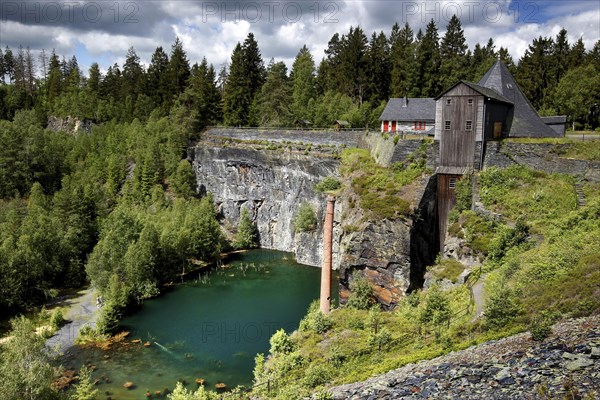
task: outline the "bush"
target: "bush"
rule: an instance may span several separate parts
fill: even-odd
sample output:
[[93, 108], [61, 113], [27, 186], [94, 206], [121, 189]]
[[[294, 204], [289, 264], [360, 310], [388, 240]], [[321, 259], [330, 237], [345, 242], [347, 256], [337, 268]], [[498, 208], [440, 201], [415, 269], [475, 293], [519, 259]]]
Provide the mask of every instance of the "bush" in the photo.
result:
[[353, 273], [350, 284], [350, 288], [351, 294], [348, 299], [347, 306], [351, 308], [363, 310], [368, 310], [374, 302], [373, 297], [373, 290], [367, 279], [357, 271]]
[[319, 308], [319, 301], [313, 301], [311, 304], [307, 313], [300, 323], [300, 331], [306, 331], [310, 330], [320, 334], [324, 333], [330, 329], [333, 325], [330, 317], [322, 313]]
[[279, 329], [270, 339], [270, 354], [288, 354], [295, 350], [295, 345], [292, 340], [286, 332], [282, 329]]
[[486, 304], [484, 313], [485, 317], [485, 327], [488, 329], [497, 329], [505, 326], [509, 323], [514, 320], [521, 310], [520, 304], [513, 291], [507, 288], [502, 288], [492, 293]]
[[532, 339], [536, 341], [542, 341], [548, 337], [552, 331], [553, 318], [547, 313], [543, 312], [539, 315], [536, 315], [532, 320], [529, 329]]
[[53, 328], [58, 329], [62, 327], [65, 323], [66, 322], [63, 316], [62, 310], [61, 309], [57, 309], [51, 314], [50, 319], [50, 324], [51, 324]]
[[304, 384], [309, 387], [313, 388], [328, 383], [333, 375], [333, 373], [328, 365], [324, 364], [313, 364], [306, 370], [304, 378]]
[[392, 337], [390, 332], [385, 326], [377, 332], [370, 335], [368, 339], [368, 343], [370, 347], [376, 348], [380, 351], [383, 349], [388, 348], [391, 344]]
[[237, 249], [247, 249], [256, 248], [258, 245], [258, 232], [256, 227], [250, 217], [247, 209], [243, 207], [241, 213], [236, 235], [234, 241], [233, 246]]
[[294, 229], [296, 233], [301, 232], [314, 231], [317, 226], [317, 219], [316, 214], [312, 206], [308, 203], [303, 203], [300, 207], [293, 221]]
[[322, 193], [329, 193], [338, 191], [341, 187], [341, 182], [337, 179], [331, 176], [328, 176], [315, 185], [315, 190]]

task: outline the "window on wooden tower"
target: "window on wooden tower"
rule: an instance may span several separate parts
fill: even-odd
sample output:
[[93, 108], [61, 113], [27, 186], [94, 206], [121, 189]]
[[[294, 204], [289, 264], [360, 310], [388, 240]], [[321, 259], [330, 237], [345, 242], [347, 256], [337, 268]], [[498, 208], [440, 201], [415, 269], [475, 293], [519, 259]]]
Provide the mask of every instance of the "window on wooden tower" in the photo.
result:
[[468, 98], [468, 105], [473, 105], [473, 98]]
[[444, 130], [450, 130], [451, 128], [451, 121], [447, 120], [445, 121]]
[[472, 130], [472, 122], [471, 120], [467, 120], [466, 123], [466, 127], [464, 128], [468, 131]]
[[447, 98], [446, 101], [446, 105], [450, 105], [452, 102], [450, 98]]
[[455, 189], [456, 185], [456, 178], [450, 178], [449, 181], [449, 189]]

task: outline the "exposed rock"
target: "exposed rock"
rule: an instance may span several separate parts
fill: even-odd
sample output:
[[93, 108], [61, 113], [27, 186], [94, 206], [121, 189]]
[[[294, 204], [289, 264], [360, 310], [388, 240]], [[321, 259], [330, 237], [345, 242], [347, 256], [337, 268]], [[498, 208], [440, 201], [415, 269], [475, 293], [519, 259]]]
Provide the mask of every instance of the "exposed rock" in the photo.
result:
[[[201, 193], [212, 192], [221, 217], [233, 225], [237, 225], [242, 207], [246, 208], [258, 228], [261, 247], [276, 250], [294, 252], [298, 261], [307, 265], [320, 266], [322, 253], [322, 227], [324, 215], [325, 199], [312, 188], [323, 178], [337, 173], [339, 161], [328, 157], [317, 157], [281, 151], [268, 151], [245, 148], [224, 147], [206, 147], [201, 144], [196, 147], [193, 162], [199, 189]], [[318, 224], [315, 232], [295, 233], [292, 222], [300, 206], [305, 202], [310, 203], [316, 212]], [[338, 247], [341, 230], [334, 225], [333, 268], [339, 267]], [[341, 202], [336, 207], [335, 221], [339, 221], [341, 213]]]
[[81, 120], [78, 118], [69, 116], [65, 118], [61, 118], [50, 116], [48, 119], [48, 129], [58, 132], [65, 132], [74, 134], [76, 133], [83, 132], [89, 134], [91, 133], [91, 130], [94, 124], [91, 120]]
[[587, 318], [563, 322], [554, 326], [552, 336], [543, 342], [534, 342], [528, 333], [519, 334], [505, 339], [491, 341], [465, 350], [459, 351], [431, 360], [421, 361], [364, 381], [330, 388], [335, 399], [380, 399], [414, 397], [425, 398], [472, 399], [488, 398], [494, 399], [577, 398], [600, 398], [600, 360], [589, 358], [600, 335], [600, 315]]

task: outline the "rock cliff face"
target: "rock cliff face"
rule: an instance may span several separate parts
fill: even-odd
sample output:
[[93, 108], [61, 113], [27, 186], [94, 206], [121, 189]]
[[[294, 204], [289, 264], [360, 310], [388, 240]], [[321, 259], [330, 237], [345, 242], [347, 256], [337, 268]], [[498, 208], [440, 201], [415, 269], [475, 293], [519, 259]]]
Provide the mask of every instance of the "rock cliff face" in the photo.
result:
[[[194, 149], [193, 163], [196, 173], [199, 191], [212, 193], [220, 214], [226, 223], [237, 225], [242, 207], [247, 209], [258, 227], [261, 247], [295, 253], [298, 262], [309, 265], [320, 266], [322, 255], [322, 227], [326, 202], [324, 197], [314, 191], [313, 186], [326, 176], [335, 175], [338, 169], [339, 162], [331, 158], [299, 154], [283, 151], [260, 150], [248, 148], [220, 147], [201, 144]], [[292, 222], [300, 206], [306, 202], [311, 204], [316, 213], [318, 224], [314, 232], [295, 233]], [[334, 232], [333, 264], [335, 268], [339, 267], [339, 240], [341, 233], [339, 223], [335, 223]], [[340, 220], [341, 206], [339, 203], [336, 207], [336, 221]]]

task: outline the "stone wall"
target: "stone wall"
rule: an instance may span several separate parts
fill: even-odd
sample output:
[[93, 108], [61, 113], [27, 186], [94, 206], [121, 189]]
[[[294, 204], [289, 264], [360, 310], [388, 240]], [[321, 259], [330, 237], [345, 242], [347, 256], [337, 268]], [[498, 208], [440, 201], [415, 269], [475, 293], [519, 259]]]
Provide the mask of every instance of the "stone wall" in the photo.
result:
[[318, 145], [357, 147], [358, 139], [365, 133], [362, 131], [326, 131], [322, 130], [316, 131], [304, 130], [250, 129], [220, 128], [211, 128], [205, 133], [209, 136], [212, 136], [247, 141], [259, 141], [284, 142], [304, 143]]
[[[412, 139], [401, 138], [394, 144], [394, 135], [375, 132], [370, 132], [361, 137], [358, 141], [359, 147], [369, 149], [372, 156], [379, 164], [387, 167], [396, 162], [403, 162], [422, 145], [423, 139]], [[427, 166], [434, 170], [439, 156], [439, 146], [433, 146], [429, 145], [427, 151]]]
[[[492, 141], [486, 143], [486, 151], [484, 159], [484, 167], [487, 168], [493, 166], [501, 168], [506, 168], [512, 165], [524, 165], [534, 169], [544, 171], [548, 173], [562, 173], [572, 175], [578, 178], [594, 182], [600, 182], [600, 162], [596, 161], [578, 160], [561, 157], [570, 144], [530, 143], [502, 142]], [[600, 142], [590, 142], [590, 145], [600, 145]]]

